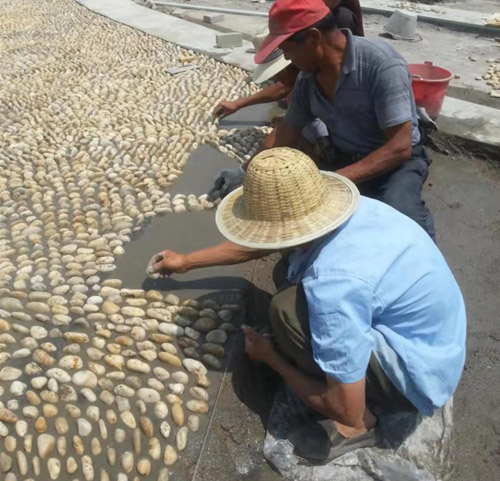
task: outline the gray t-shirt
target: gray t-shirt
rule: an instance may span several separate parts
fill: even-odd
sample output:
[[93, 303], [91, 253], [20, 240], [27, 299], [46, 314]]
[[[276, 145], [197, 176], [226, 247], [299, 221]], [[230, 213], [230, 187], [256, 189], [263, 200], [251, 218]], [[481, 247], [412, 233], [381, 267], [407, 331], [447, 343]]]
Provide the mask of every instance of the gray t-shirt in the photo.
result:
[[366, 156], [386, 143], [384, 133], [385, 129], [412, 120], [412, 145], [419, 144], [420, 138], [415, 103], [411, 83], [411, 77], [407, 63], [403, 57], [389, 45], [382, 41], [353, 36], [349, 30], [342, 30], [347, 39], [344, 63], [341, 73], [336, 85], [333, 103], [324, 95], [316, 81], [316, 73], [300, 73], [296, 81], [291, 103], [285, 116], [286, 123], [300, 130], [318, 117], [326, 124], [332, 141], [335, 147], [345, 154]]

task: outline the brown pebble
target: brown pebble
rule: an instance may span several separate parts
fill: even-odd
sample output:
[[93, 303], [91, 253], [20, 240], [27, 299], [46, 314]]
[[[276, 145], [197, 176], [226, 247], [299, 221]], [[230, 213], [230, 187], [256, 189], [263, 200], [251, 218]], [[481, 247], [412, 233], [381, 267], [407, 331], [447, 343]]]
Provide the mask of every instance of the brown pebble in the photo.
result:
[[141, 451], [141, 433], [139, 428], [135, 428], [133, 432], [133, 442], [134, 452], [138, 455]]
[[41, 400], [37, 393], [33, 391], [29, 390], [25, 393], [26, 398], [31, 405], [36, 406], [40, 404], [41, 402]]
[[151, 464], [149, 460], [145, 458], [143, 458], [138, 461], [137, 466], [137, 472], [142, 476], [147, 476], [150, 474], [151, 470]]
[[166, 363], [175, 367], [180, 367], [182, 364], [181, 360], [176, 356], [172, 354], [165, 352], [160, 352], [159, 354], [158, 352], [158, 357], [161, 361]]
[[166, 334], [158, 333], [152, 333], [149, 337], [150, 340], [157, 343], [161, 344], [167, 342], [172, 342], [174, 339], [174, 337]]
[[196, 384], [199, 386], [206, 388], [209, 388], [211, 384], [211, 382], [206, 375], [198, 373], [195, 373]]
[[84, 447], [82, 439], [77, 435], [73, 436], [73, 446], [75, 450], [76, 453], [81, 456], [84, 454]]
[[145, 416], [141, 416], [140, 419], [140, 425], [145, 435], [150, 438], [153, 437], [154, 429], [153, 423], [152, 422], [149, 418]]
[[35, 430], [39, 433], [43, 433], [46, 431], [47, 427], [46, 421], [45, 418], [40, 416], [41, 417], [38, 417], [35, 423]]
[[171, 466], [176, 462], [178, 457], [177, 452], [176, 452], [174, 447], [170, 445], [167, 445], [164, 452], [164, 462], [167, 466]]
[[4, 408], [0, 408], [0, 421], [8, 423], [15, 423], [19, 420], [16, 414], [9, 410]]
[[179, 404], [174, 404], [171, 409], [171, 415], [173, 420], [175, 424], [179, 427], [183, 426], [185, 419], [184, 411], [181, 405]]

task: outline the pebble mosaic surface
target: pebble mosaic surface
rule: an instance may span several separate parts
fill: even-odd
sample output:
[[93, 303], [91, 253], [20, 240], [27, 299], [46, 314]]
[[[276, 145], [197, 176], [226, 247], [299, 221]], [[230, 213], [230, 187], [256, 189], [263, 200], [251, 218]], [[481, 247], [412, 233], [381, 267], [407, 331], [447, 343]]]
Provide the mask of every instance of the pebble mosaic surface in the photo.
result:
[[[219, 305], [213, 300], [181, 300], [173, 294], [126, 288], [119, 279], [102, 280], [102, 275], [114, 270], [133, 232], [140, 230], [147, 218], [175, 213], [214, 208], [205, 196], [179, 195], [171, 199], [169, 189], [198, 145], [209, 143], [228, 155], [243, 160], [254, 153], [267, 128], [225, 132], [217, 130], [210, 112], [222, 98], [233, 98], [258, 91], [245, 72], [111, 22], [68, 0], [0, 0], [0, 479], [7, 481], [43, 479], [92, 481], [151, 479], [166, 481], [173, 466], [197, 430], [212, 408], [210, 370], [221, 368], [237, 305]], [[194, 61], [201, 67], [172, 77], [164, 68]]]

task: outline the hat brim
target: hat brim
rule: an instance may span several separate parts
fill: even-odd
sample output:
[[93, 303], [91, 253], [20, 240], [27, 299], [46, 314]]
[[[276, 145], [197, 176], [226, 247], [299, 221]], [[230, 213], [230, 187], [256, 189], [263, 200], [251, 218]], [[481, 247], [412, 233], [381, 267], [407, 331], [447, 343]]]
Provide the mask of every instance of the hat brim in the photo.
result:
[[260, 48], [254, 56], [254, 60], [256, 64], [260, 64], [264, 63], [268, 56], [286, 40], [296, 32], [286, 33], [287, 34], [277, 35], [269, 34], [265, 39], [262, 44]]
[[284, 55], [280, 55], [280, 56], [273, 60], [272, 61], [260, 64], [257, 65], [253, 73], [253, 81], [256, 83], [260, 83], [264, 82], [268, 80], [288, 66], [291, 62], [285, 59]]
[[278, 222], [255, 220], [249, 218], [243, 206], [243, 187], [238, 188], [223, 199], [216, 212], [216, 224], [220, 232], [229, 240], [239, 245], [250, 248], [266, 250], [271, 250], [297, 246], [314, 240], [336, 229], [350, 218], [358, 206], [360, 194], [357, 188], [349, 179], [331, 172], [321, 171], [327, 190], [327, 194], [322, 205], [306, 216], [298, 220], [289, 219]]

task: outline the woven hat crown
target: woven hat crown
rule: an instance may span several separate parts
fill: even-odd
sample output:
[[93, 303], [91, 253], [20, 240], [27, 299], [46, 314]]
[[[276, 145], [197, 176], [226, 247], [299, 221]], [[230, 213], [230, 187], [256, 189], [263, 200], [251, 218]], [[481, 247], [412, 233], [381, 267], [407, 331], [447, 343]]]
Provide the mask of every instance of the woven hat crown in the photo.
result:
[[303, 218], [317, 209], [324, 203], [327, 197], [327, 189], [322, 176], [314, 162], [305, 154], [297, 150], [289, 148], [274, 148], [262, 152], [254, 157], [248, 168], [244, 181], [243, 196], [243, 203], [245, 211], [249, 219], [268, 222], [295, 221]]

